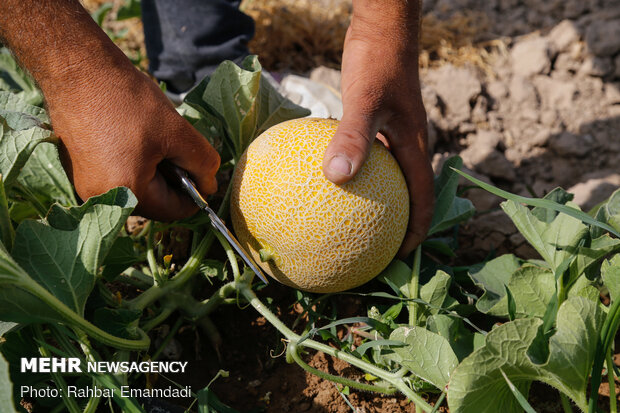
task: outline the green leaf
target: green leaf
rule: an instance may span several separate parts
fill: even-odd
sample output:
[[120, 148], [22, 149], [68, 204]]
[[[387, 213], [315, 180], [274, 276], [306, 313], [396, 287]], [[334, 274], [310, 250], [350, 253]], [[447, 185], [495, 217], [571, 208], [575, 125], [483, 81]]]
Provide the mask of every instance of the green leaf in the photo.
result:
[[445, 230], [469, 218], [475, 213], [475, 209], [470, 201], [466, 199], [456, 197], [456, 193], [458, 185], [459, 177], [454, 170], [462, 168], [462, 159], [456, 156], [446, 160], [439, 176], [435, 178], [435, 196], [436, 198], [435, 209], [428, 235]]
[[[136, 199], [127, 188], [117, 188], [101, 196], [91, 198], [87, 206], [64, 209], [60, 207], [55, 208], [58, 214], [48, 218], [49, 225], [29, 220], [22, 222], [17, 229], [13, 251], [14, 259], [33, 279], [44, 287], [75, 312], [82, 315], [85, 303], [94, 285], [97, 272], [127, 218], [137, 203]], [[65, 221], [59, 222], [58, 217], [74, 217], [81, 215], [81, 220], [70, 225]], [[111, 194], [122, 194], [108, 203]], [[59, 211], [65, 211], [63, 216]]]
[[237, 160], [255, 137], [262, 131], [268, 127], [286, 120], [309, 115], [309, 111], [296, 105], [282, 97], [277, 92], [261, 75], [262, 69], [255, 56], [248, 56], [243, 62], [241, 68], [230, 61], [223, 62], [216, 70], [211, 77], [206, 78], [189, 92], [185, 99], [185, 103], [195, 109], [211, 123], [215, 126], [225, 145]]
[[58, 203], [65, 206], [77, 205], [73, 187], [60, 162], [56, 145], [49, 143], [42, 143], [37, 146], [19, 174], [17, 181], [31, 192], [47, 209], [54, 203]]
[[0, 90], [0, 117], [4, 118], [11, 129], [18, 130], [27, 129], [36, 126], [49, 125], [50, 121], [44, 109], [38, 106], [33, 105], [27, 102], [24, 98], [17, 94]]
[[513, 273], [509, 280], [508, 287], [513, 295], [515, 303], [515, 311], [517, 317], [543, 317], [550, 301], [555, 291], [555, 283], [554, 274], [548, 269], [536, 266], [526, 265]]
[[444, 272], [445, 271], [438, 270], [434, 276], [424, 285], [420, 289], [420, 298], [429, 305], [423, 307], [423, 312], [419, 316], [419, 322], [423, 323], [428, 315], [437, 314], [445, 305], [446, 300], [449, 299], [448, 292], [451, 282], [451, 276]]
[[104, 261], [104, 268], [102, 273], [102, 277], [107, 280], [110, 281], [114, 280], [120, 273], [140, 260], [140, 256], [135, 252], [133, 240], [129, 237], [119, 237], [114, 242]]
[[28, 74], [21, 69], [13, 57], [8, 49], [4, 47], [0, 47], [0, 90], [14, 93], [16, 97], [31, 105], [41, 106], [43, 102], [43, 98], [42, 94], [38, 89], [33, 81]]
[[455, 354], [459, 360], [463, 360], [467, 356], [474, 350], [474, 333], [465, 327], [465, 324], [462, 319], [443, 314], [429, 316], [426, 323], [426, 328], [430, 331], [438, 334], [446, 339], [449, 343]]
[[383, 282], [391, 286], [395, 293], [400, 294], [404, 297], [410, 298], [409, 285], [412, 275], [412, 269], [407, 264], [400, 260], [394, 259], [388, 266], [378, 277], [378, 280]]
[[406, 346], [396, 346], [392, 348], [396, 355], [396, 361], [404, 367], [408, 369], [417, 376], [431, 383], [442, 391], [448, 383], [451, 374], [458, 364], [458, 359], [447, 340], [438, 334], [429, 331], [421, 327], [400, 327], [392, 332], [389, 339], [406, 343]]
[[604, 261], [601, 267], [601, 275], [605, 285], [608, 289], [612, 301], [620, 300], [620, 255], [616, 255], [609, 260]]
[[537, 207], [541, 207], [551, 209], [563, 213], [588, 224], [601, 228], [619, 237], [620, 237], [620, 229], [617, 230], [613, 227], [604, 222], [599, 221], [593, 218], [589, 215], [581, 211], [577, 208], [562, 204], [546, 199], [532, 198], [516, 195], [493, 186], [477, 179], [461, 171], [455, 169], [455, 172], [463, 176], [487, 191], [505, 199], [515, 202]]
[[142, 310], [118, 309], [102, 307], [95, 310], [93, 318], [93, 324], [105, 331], [115, 336], [131, 339], [136, 336], [135, 331], [135, 323], [140, 317], [142, 313]]
[[[568, 202], [573, 200], [574, 195], [570, 193], [559, 187], [557, 187], [545, 195], [543, 198], [544, 199], [564, 205]], [[555, 210], [543, 207], [537, 206], [531, 210], [532, 214], [541, 222], [551, 223], [555, 219], [558, 214]]]
[[537, 413], [527, 401], [527, 400], [523, 395], [514, 385], [510, 380], [506, 374], [500, 369], [500, 371], [506, 382], [510, 390], [513, 394], [515, 398], [523, 409], [528, 413]]
[[141, 0], [126, 0], [123, 4], [118, 10], [117, 13], [116, 20], [119, 21], [125, 20], [131, 18], [141, 18]]
[[95, 22], [101, 27], [108, 13], [112, 10], [113, 6], [113, 3], [109, 2], [105, 3], [102, 3], [100, 7], [90, 14]]
[[471, 267], [468, 274], [472, 280], [476, 285], [485, 291], [476, 304], [476, 308], [483, 313], [488, 313], [505, 295], [505, 287], [508, 283], [512, 274], [519, 268], [520, 264], [516, 256], [510, 254], [506, 254], [487, 262], [484, 265]]
[[204, 259], [201, 263], [199, 268], [199, 272], [204, 275], [208, 279], [214, 277], [221, 281], [226, 280], [228, 276], [228, 271], [224, 262], [218, 260], [210, 259]]
[[[511, 200], [501, 203], [502, 208], [512, 220], [517, 228], [526, 239], [537, 251], [554, 271], [561, 265], [563, 261], [576, 251], [579, 243], [588, 233], [588, 228], [580, 220], [566, 214], [559, 214], [549, 223], [538, 220], [528, 208]], [[566, 206], [580, 212], [575, 204], [568, 203]]]
[[5, 186], [8, 189], [14, 184], [20, 172], [39, 143], [51, 141], [55, 139], [50, 131], [37, 126], [31, 127], [27, 129], [16, 130], [9, 128], [7, 124], [0, 123], [0, 172], [4, 178]]
[[582, 297], [571, 297], [564, 302], [558, 311], [556, 325], [556, 332], [549, 340], [549, 358], [546, 364], [535, 364], [528, 356], [528, 351], [542, 355], [545, 351], [529, 349], [533, 345], [546, 345], [541, 341], [535, 341], [543, 321], [536, 318], [525, 318], [506, 323], [492, 330], [486, 337], [485, 346], [475, 351], [454, 370], [449, 384], [448, 399], [451, 412], [457, 413], [470, 412], [482, 413], [499, 411], [509, 413], [522, 411], [518, 402], [514, 397], [501, 373], [502, 370], [521, 393], [527, 395], [532, 381], [536, 380], [544, 382], [558, 389], [571, 398], [583, 410], [586, 406], [586, 388], [598, 338], [598, 331], [602, 325], [603, 315], [597, 304]]
[[588, 273], [593, 272], [597, 272], [598, 268], [598, 263], [605, 257], [620, 250], [620, 240], [616, 238], [612, 238], [607, 234], [605, 234], [600, 237], [592, 240], [589, 247], [581, 246], [577, 248], [575, 260], [570, 264], [570, 278], [568, 281], [568, 285], [572, 284], [581, 274], [585, 273], [590, 278], [594, 278]]
[[9, 366], [5, 359], [0, 354], [0, 403], [3, 407], [3, 411], [10, 413], [17, 413], [14, 407], [15, 405], [13, 401], [13, 385], [10, 379], [9, 374]]

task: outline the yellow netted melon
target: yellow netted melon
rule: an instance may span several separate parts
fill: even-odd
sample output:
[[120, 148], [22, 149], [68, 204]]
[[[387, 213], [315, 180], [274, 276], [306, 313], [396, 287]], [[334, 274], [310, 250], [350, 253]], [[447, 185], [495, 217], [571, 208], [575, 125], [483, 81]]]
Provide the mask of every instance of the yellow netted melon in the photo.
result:
[[395, 159], [381, 143], [374, 143], [368, 159], [354, 179], [344, 185], [336, 185], [325, 178], [322, 171], [323, 154], [338, 125], [337, 120], [305, 118], [284, 122], [269, 129], [255, 139], [240, 159], [233, 177], [231, 204], [231, 215], [233, 226], [239, 241], [269, 275], [282, 283], [305, 291], [326, 293], [347, 290], [365, 283], [380, 273], [391, 261], [400, 247], [406, 231], [409, 215], [409, 196], [405, 180]]

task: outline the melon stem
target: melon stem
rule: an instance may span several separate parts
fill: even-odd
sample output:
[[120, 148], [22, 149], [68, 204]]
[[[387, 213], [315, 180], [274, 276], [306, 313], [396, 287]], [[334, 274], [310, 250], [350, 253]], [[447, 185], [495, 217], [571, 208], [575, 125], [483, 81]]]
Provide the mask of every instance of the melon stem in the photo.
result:
[[[374, 376], [382, 379], [397, 389], [427, 413], [431, 412], [433, 408], [407, 384], [400, 371], [390, 372], [365, 361], [349, 353], [310, 339], [303, 340], [303, 344], [300, 343], [301, 337], [290, 329], [272, 312], [261, 302], [252, 289], [251, 284], [254, 274], [252, 270], [247, 269], [241, 274], [232, 248], [225, 237], [216, 235], [230, 260], [237, 290], [249, 303], [253, 307], [289, 341], [289, 345], [293, 346], [288, 354], [292, 357], [295, 362], [305, 369], [303, 360], [299, 358], [297, 351], [304, 347], [313, 349], [344, 361]], [[319, 376], [329, 380], [333, 379], [322, 372]], [[388, 389], [375, 387], [373, 389], [383, 392]], [[365, 383], [358, 383], [356, 387], [367, 387]]]

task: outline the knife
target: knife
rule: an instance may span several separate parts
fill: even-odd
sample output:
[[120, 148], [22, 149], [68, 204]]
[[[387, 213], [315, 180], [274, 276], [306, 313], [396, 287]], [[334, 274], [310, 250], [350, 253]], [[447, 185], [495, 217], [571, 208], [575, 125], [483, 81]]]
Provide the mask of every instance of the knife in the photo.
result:
[[213, 226], [217, 230], [223, 235], [245, 262], [265, 284], [268, 284], [267, 278], [253, 260], [246, 252], [238, 241], [228, 229], [224, 223], [210, 207], [207, 202], [198, 191], [195, 184], [189, 177], [187, 172], [181, 168], [169, 162], [163, 162], [159, 165], [159, 169], [170, 183], [178, 183], [189, 195], [199, 208], [206, 211]]

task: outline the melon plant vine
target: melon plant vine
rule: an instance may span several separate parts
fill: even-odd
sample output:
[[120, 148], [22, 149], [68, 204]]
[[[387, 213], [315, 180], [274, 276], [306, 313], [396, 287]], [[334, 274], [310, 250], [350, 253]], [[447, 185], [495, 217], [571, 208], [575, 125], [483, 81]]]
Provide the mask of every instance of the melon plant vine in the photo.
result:
[[[159, 359], [165, 344], [185, 322], [199, 326], [214, 343], [220, 336], [209, 317], [217, 307], [231, 304], [255, 309], [284, 336], [286, 360], [343, 388], [404, 395], [422, 411], [431, 412], [446, 402], [451, 412], [507, 412], [532, 411], [526, 398], [533, 381], [543, 382], [557, 389], [559, 401], [567, 412], [574, 406], [590, 413], [597, 412], [598, 387], [605, 367], [611, 383], [617, 371], [611, 358], [620, 318], [620, 191], [588, 214], [579, 210], [568, 193], [559, 188], [540, 199], [517, 197], [470, 178], [475, 183], [507, 199], [500, 205], [541, 258], [527, 260], [508, 253], [475, 265], [453, 266], [445, 264], [456, 257], [458, 226], [476, 213], [470, 201], [457, 196], [460, 158], [449, 159], [435, 180], [436, 210], [427, 239], [407, 260], [394, 260], [368, 287], [343, 294], [359, 294], [368, 304], [367, 313], [351, 318], [339, 318], [330, 303], [338, 294], [316, 295], [295, 291], [297, 303], [305, 310], [306, 322], [288, 326], [270, 310], [263, 292], [225, 240], [211, 230], [202, 214], [173, 224], [150, 222], [138, 233], [128, 232], [125, 224], [137, 201], [127, 188], [117, 188], [79, 204], [58, 159], [54, 135], [37, 90], [4, 51], [0, 55], [0, 304], [0, 404], [10, 412], [22, 411], [18, 386], [49, 384], [61, 389], [81, 379], [112, 390], [144, 379], [138, 374], [90, 374], [80, 378], [59, 373], [28, 375], [19, 374], [19, 358], [41, 356], [76, 357], [84, 361]], [[221, 152], [224, 170], [231, 169], [252, 140], [268, 127], [285, 120], [309, 114], [283, 97], [262, 76], [257, 58], [250, 57], [239, 67], [228, 61], [191, 91], [178, 110]], [[92, 412], [104, 406], [111, 411], [144, 412], [141, 401], [115, 393], [108, 399], [89, 397], [36, 400], [40, 407], [49, 411]], [[347, 362], [365, 374], [363, 381], [335, 376], [312, 367], [306, 360], [307, 351], [319, 351]], [[176, 227], [190, 230], [192, 240], [188, 257], [181, 262], [175, 260], [157, 234], [173, 234]], [[195, 408], [202, 412], [235, 411], [221, 403], [206, 384], [195, 395]], [[160, 346], [153, 345], [153, 332], [165, 322], [173, 325]], [[227, 217], [229, 194], [215, 200], [221, 217]], [[216, 240], [223, 248], [226, 260], [218, 259], [212, 250]], [[197, 298], [196, 291], [204, 291], [212, 283], [210, 298]], [[610, 398], [610, 411], [617, 412], [614, 396]]]

